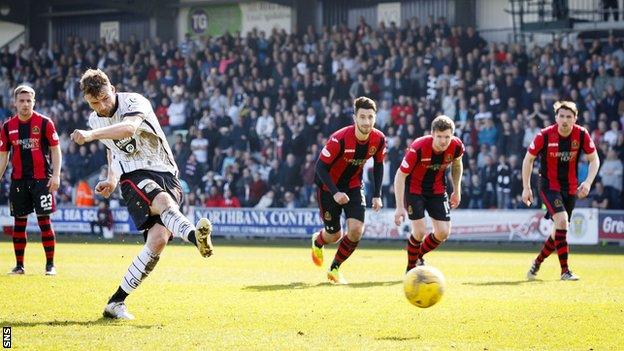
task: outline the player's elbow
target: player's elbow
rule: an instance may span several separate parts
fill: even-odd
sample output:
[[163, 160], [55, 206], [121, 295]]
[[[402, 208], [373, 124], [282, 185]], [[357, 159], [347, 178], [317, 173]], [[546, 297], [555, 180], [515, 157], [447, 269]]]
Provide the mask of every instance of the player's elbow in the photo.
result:
[[398, 169], [395, 175], [395, 180], [405, 180], [407, 177], [409, 175], [403, 172], [399, 169]]
[[124, 124], [122, 129], [120, 131], [120, 137], [123, 138], [129, 138], [135, 135], [137, 129], [134, 125], [130, 124]]

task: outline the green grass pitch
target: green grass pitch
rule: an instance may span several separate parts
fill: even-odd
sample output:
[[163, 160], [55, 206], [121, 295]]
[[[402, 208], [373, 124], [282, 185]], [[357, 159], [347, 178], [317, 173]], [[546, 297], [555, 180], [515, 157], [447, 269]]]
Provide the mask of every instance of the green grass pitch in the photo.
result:
[[[116, 288], [130, 261], [140, 249], [140, 244], [68, 241], [62, 236], [57, 247], [57, 277], [43, 276], [44, 262], [43, 250], [35, 234], [26, 248], [26, 276], [8, 276], [3, 273], [15, 264], [11, 244], [3, 236], [0, 250], [0, 326], [12, 326], [13, 349], [96, 350], [104, 349], [125, 350], [189, 349], [208, 350], [510, 350], [595, 350], [622, 349], [624, 345], [624, 250], [620, 248], [572, 248], [570, 266], [583, 280], [576, 282], [560, 282], [556, 255], [544, 262], [537, 282], [525, 282], [525, 274], [539, 246], [513, 245], [490, 246], [447, 244], [427, 256], [427, 262], [441, 270], [447, 279], [447, 290], [440, 303], [428, 309], [417, 309], [405, 300], [402, 289], [402, 275], [406, 258], [402, 243], [380, 244], [366, 241], [342, 267], [350, 286], [329, 286], [323, 271], [312, 264], [307, 241], [273, 242], [231, 242], [216, 239], [215, 256], [204, 260], [190, 245], [172, 245], [166, 248], [156, 269], [127, 300], [130, 312], [138, 318], [129, 322], [104, 320], [100, 316], [106, 300]], [[325, 250], [326, 264], [334, 255], [335, 245]]]

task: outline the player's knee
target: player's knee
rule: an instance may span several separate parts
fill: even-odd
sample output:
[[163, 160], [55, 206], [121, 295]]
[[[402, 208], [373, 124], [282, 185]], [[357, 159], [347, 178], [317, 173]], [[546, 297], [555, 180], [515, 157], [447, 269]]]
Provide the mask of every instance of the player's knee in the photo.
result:
[[324, 240], [328, 243], [334, 243], [338, 241], [342, 236], [342, 230], [340, 230], [334, 233], [327, 233], [329, 232], [325, 231], [325, 236], [326, 240]]
[[170, 234], [166, 228], [162, 227], [157, 229], [152, 228], [148, 234], [148, 238], [147, 243], [149, 247], [153, 252], [160, 253], [168, 243]]
[[418, 232], [412, 232], [412, 237], [417, 240], [419, 241], [423, 241], [423, 240], [427, 234], [426, 232], [416, 231]]
[[359, 241], [361, 238], [363, 234], [364, 230], [364, 226], [365, 225], [357, 223], [359, 224], [355, 224], [349, 228], [348, 235], [350, 240], [355, 241]]
[[450, 229], [448, 228], [444, 228], [435, 232], [435, 236], [439, 241], [443, 241], [447, 240], [450, 234]]
[[158, 214], [160, 214], [166, 209], [172, 206], [177, 206], [177, 205], [169, 195], [165, 192], [161, 192], [156, 196], [152, 202], [151, 206], [152, 210]]
[[568, 225], [568, 221], [567, 218], [556, 218], [554, 222], [556, 229], [567, 229]]

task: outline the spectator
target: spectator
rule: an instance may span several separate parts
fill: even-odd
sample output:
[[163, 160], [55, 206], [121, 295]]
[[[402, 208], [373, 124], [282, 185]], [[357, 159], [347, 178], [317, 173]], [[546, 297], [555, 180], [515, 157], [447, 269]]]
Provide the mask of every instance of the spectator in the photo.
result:
[[272, 207], [274, 200], [275, 194], [273, 190], [269, 190], [266, 194], [264, 194], [258, 203], [253, 207], [256, 209], [266, 209]]
[[605, 188], [609, 188], [616, 192], [618, 198], [621, 193], [623, 188], [623, 181], [624, 167], [622, 161], [618, 157], [617, 153], [614, 148], [610, 148], [607, 154], [606, 160], [604, 160], [602, 164], [600, 169], [599, 174], [601, 181]]
[[609, 208], [609, 197], [605, 192], [605, 188], [601, 182], [596, 182], [594, 186], [593, 194], [591, 195], [592, 201], [592, 207], [596, 208], [605, 209]]
[[94, 235], [96, 226], [99, 230], [99, 235], [105, 236], [105, 231], [111, 231], [113, 226], [113, 217], [107, 201], [100, 201], [98, 205], [97, 218], [96, 220], [90, 222], [91, 230], [91, 234]]
[[232, 208], [236, 208], [241, 207], [241, 205], [237, 197], [233, 195], [232, 191], [229, 188], [224, 191], [223, 201], [220, 207]]
[[209, 142], [204, 136], [202, 130], [196, 128], [194, 137], [190, 143], [190, 148], [198, 163], [202, 164], [206, 164], [208, 160], [208, 150]]
[[511, 194], [512, 182], [511, 178], [512, 176], [512, 172], [509, 166], [506, 161], [506, 157], [503, 155], [499, 155], [499, 162], [497, 166], [497, 181], [496, 185], [497, 197], [497, 204], [499, 209], [507, 209], [511, 208]]
[[186, 125], [186, 103], [178, 93], [173, 96], [173, 102], [168, 106], [167, 113], [169, 117], [169, 124], [173, 130], [185, 129]]
[[496, 145], [498, 138], [498, 131], [491, 118], [487, 118], [481, 122], [481, 127], [478, 133], [478, 140], [479, 144], [491, 146]]
[[216, 185], [215, 187], [214, 185], [210, 187], [209, 193], [205, 200], [204, 205], [206, 207], [212, 208], [217, 207], [223, 207], [224, 203], [224, 199]]

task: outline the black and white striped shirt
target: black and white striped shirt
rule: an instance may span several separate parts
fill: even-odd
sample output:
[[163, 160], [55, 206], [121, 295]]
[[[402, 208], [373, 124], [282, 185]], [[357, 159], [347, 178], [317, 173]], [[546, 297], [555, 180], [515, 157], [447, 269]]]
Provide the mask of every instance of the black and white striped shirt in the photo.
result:
[[178, 169], [168, 142], [149, 101], [141, 95], [136, 93], [116, 93], [117, 108], [112, 117], [101, 117], [94, 111], [90, 114], [88, 124], [93, 129], [107, 127], [121, 122], [127, 116], [141, 116], [143, 121], [137, 130], [134, 136], [121, 140], [103, 139], [101, 140], [111, 152], [112, 156], [111, 165], [115, 173], [119, 175], [137, 170], [149, 170], [161, 172], [169, 172], [177, 176]]

